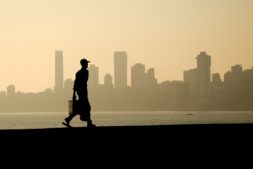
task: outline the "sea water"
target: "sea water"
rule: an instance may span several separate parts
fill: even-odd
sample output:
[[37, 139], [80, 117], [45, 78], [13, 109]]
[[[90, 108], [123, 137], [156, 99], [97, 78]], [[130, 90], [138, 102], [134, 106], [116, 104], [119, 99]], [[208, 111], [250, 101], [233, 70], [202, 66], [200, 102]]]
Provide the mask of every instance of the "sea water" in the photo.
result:
[[[118, 112], [91, 112], [91, 117], [94, 123], [98, 126], [125, 126], [148, 125], [164, 125], [187, 124], [223, 124], [246, 123], [253, 123], [253, 111], [120, 111]], [[0, 129], [26, 129], [49, 128], [59, 128], [64, 127], [61, 123], [68, 114], [67, 112], [22, 112], [18, 113], [0, 113]], [[86, 122], [81, 122], [78, 115], [72, 120], [71, 125], [75, 127], [79, 127], [86, 126]]]

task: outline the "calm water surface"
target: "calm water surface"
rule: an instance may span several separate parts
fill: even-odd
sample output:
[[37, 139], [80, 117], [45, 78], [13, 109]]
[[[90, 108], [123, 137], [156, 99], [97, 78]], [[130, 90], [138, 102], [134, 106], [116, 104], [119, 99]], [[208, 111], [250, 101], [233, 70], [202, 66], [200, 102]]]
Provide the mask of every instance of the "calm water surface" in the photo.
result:
[[[124, 112], [92, 112], [92, 118], [95, 124], [99, 126], [109, 126], [144, 125], [161, 125], [184, 124], [210, 124], [217, 123], [215, 124], [226, 123], [253, 123], [253, 111], [202, 111], [204, 112], [197, 111], [163, 111], [141, 112], [128, 111]], [[66, 115], [67, 117], [67, 112], [57, 112], [25, 113], [0, 113], [0, 129], [20, 129], [43, 128], [57, 128], [64, 127], [61, 123]], [[86, 126], [86, 123], [79, 120], [79, 115], [73, 119], [71, 125], [77, 127]]]

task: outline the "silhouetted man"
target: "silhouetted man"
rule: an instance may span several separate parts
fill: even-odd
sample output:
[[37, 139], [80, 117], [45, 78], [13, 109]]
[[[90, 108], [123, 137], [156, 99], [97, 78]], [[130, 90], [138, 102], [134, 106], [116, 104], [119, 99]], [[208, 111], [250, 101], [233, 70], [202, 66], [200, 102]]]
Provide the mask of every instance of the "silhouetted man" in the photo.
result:
[[[74, 107], [73, 113], [72, 113], [66, 118], [65, 119], [66, 124], [62, 123], [65, 125], [69, 127], [71, 127], [70, 125], [70, 121], [77, 115], [79, 114], [80, 116], [80, 120], [85, 121], [87, 121], [87, 127], [93, 127], [97, 126], [93, 124], [90, 116], [90, 112], [91, 108], [88, 98], [87, 81], [88, 83], [89, 74], [88, 69], [87, 71], [89, 61], [85, 59], [81, 59], [80, 63], [82, 67], [76, 74], [75, 82], [74, 83], [73, 100], [73, 104], [78, 104], [78, 106], [74, 105], [73, 109]], [[79, 100], [76, 102], [75, 103], [76, 97], [76, 92]]]

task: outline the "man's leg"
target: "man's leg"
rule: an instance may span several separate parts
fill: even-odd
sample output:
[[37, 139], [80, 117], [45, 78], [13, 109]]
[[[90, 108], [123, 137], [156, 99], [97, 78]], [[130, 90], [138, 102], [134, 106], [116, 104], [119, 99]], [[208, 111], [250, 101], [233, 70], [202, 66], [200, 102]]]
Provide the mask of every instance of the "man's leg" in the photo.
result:
[[91, 109], [91, 107], [89, 102], [87, 98], [86, 102], [87, 110], [86, 114], [87, 113], [88, 120], [87, 121], [87, 127], [92, 128], [92, 127], [96, 127], [97, 126], [93, 124], [91, 118], [91, 113], [90, 115]]
[[75, 112], [71, 113], [67, 118], [66, 116], [65, 121], [68, 125], [70, 122], [77, 114], [78, 113]]
[[93, 127], [97, 126], [93, 124], [91, 118], [90, 114], [91, 108], [88, 98], [88, 92], [87, 90], [83, 92], [77, 92], [79, 99], [81, 103], [82, 105], [83, 103], [82, 110], [83, 108], [82, 113], [84, 113], [85, 118], [87, 121], [87, 127]]
[[75, 113], [71, 113], [71, 114], [63, 120], [66, 121], [61, 123], [69, 128], [73, 127], [70, 125], [70, 121], [78, 114]]

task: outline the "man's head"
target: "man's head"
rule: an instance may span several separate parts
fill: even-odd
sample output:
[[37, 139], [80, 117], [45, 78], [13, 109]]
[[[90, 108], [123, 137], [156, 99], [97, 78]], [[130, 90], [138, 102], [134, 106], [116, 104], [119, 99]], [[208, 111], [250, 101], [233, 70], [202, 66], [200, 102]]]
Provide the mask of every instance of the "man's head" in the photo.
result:
[[83, 68], [87, 68], [88, 67], [88, 63], [91, 62], [86, 59], [81, 59], [80, 63]]

